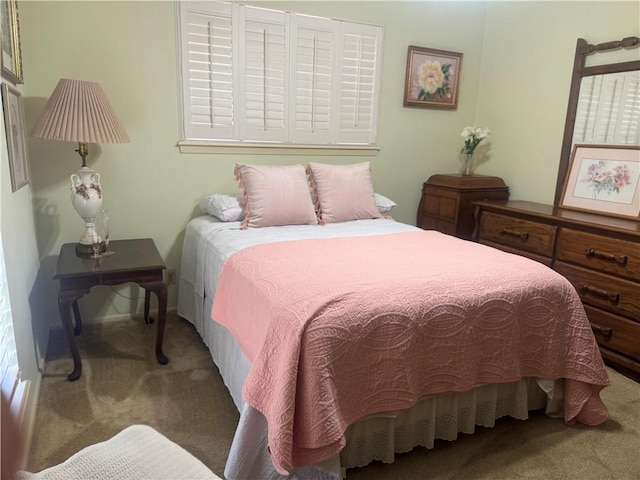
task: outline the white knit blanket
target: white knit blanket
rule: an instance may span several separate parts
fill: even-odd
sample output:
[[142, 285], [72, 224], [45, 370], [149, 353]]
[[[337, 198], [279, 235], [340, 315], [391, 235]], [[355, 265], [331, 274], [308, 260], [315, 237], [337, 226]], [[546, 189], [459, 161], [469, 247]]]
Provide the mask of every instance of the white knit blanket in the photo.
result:
[[15, 476], [19, 480], [72, 480], [76, 479], [89, 480], [167, 480], [190, 479], [215, 480], [220, 478], [213, 473], [198, 459], [181, 447], [147, 425], [133, 425], [125, 429], [110, 439], [84, 448], [59, 465], [53, 466], [38, 473], [20, 472]]

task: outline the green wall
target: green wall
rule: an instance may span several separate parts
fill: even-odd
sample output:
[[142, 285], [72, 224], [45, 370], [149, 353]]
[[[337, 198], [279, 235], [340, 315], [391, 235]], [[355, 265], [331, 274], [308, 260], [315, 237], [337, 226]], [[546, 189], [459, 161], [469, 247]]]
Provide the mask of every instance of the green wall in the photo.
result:
[[[640, 2], [492, 2], [487, 4], [486, 26], [476, 116], [479, 122], [492, 126], [493, 134], [490, 160], [479, 169], [483, 173], [502, 176], [510, 187], [512, 198], [548, 203], [553, 203], [577, 37], [594, 44], [640, 35]], [[612, 53], [601, 54], [607, 61], [640, 60], [640, 49], [633, 49], [625, 56]]]
[[[289, 10], [379, 24], [384, 26], [383, 71], [378, 154], [370, 157], [321, 156], [311, 160], [338, 163], [371, 160], [375, 189], [399, 203], [393, 213], [397, 220], [413, 224], [422, 184], [433, 173], [452, 173], [459, 170], [460, 132], [465, 125], [486, 125], [493, 131], [488, 160], [478, 166], [477, 173], [502, 176], [512, 189], [513, 197], [552, 203], [575, 40], [579, 35], [591, 41], [610, 40], [638, 34], [638, 2], [371, 2], [286, 2], [259, 2]], [[179, 133], [175, 20], [174, 2], [120, 2], [116, 1], [66, 2], [21, 2], [21, 16], [27, 128], [31, 128], [60, 77], [100, 82], [132, 140], [128, 145], [90, 145], [89, 165], [102, 175], [106, 207], [110, 209], [112, 238], [153, 237], [169, 267], [178, 269], [185, 225], [198, 211], [198, 201], [209, 192], [238, 191], [232, 169], [236, 162], [265, 163], [292, 163], [309, 161], [308, 156], [181, 154], [176, 146]], [[62, 244], [77, 241], [82, 231], [82, 223], [70, 204], [69, 175], [81, 164], [72, 144], [29, 139], [37, 244], [44, 265], [51, 265]], [[425, 46], [464, 53], [458, 110], [453, 111], [402, 107], [407, 45]], [[88, 317], [125, 316], [140, 309], [139, 293], [127, 287], [118, 289], [121, 296], [106, 288], [81, 300], [81, 308]], [[169, 307], [175, 306], [177, 290], [170, 287]]]

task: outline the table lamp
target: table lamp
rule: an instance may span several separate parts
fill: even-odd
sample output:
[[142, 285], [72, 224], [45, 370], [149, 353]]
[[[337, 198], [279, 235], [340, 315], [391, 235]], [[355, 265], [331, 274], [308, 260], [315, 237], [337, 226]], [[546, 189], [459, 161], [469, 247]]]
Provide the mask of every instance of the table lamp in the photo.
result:
[[74, 207], [85, 223], [85, 230], [76, 246], [76, 254], [89, 257], [93, 252], [93, 245], [102, 241], [95, 228], [95, 218], [102, 208], [103, 194], [99, 174], [87, 166], [88, 143], [129, 143], [129, 137], [120, 122], [100, 85], [94, 82], [75, 80], [61, 79], [46, 104], [31, 133], [34, 137], [57, 141], [78, 142], [78, 153], [82, 160], [82, 166], [71, 175], [71, 200]]

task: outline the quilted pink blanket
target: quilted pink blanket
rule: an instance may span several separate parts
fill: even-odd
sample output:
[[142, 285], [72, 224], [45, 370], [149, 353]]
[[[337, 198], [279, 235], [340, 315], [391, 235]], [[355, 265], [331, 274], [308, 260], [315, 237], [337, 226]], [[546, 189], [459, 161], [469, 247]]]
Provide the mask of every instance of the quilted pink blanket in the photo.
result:
[[232, 332], [252, 365], [243, 389], [245, 400], [264, 415], [268, 422], [269, 446], [275, 468], [283, 474], [295, 467], [319, 462], [339, 452], [344, 447], [344, 432], [349, 424], [367, 415], [405, 410], [429, 395], [470, 390], [479, 384], [510, 382], [529, 376], [565, 380], [564, 422], [603, 423], [608, 413], [598, 394], [610, 382], [582, 305], [572, 285], [556, 272], [534, 261], [432, 231], [418, 231], [366, 237], [285, 241], [246, 248], [230, 257], [222, 268], [211, 316]]

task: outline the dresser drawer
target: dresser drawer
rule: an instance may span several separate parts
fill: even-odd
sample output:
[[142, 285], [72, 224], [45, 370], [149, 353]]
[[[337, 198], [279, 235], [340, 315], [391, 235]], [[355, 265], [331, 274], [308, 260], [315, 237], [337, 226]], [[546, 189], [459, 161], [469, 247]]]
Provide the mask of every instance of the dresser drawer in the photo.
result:
[[510, 253], [520, 255], [531, 259], [539, 262], [547, 266], [552, 267], [552, 258], [539, 255], [503, 245], [484, 240], [480, 240], [479, 243]]
[[557, 226], [549, 225], [484, 211], [481, 215], [479, 234], [479, 238], [504, 245], [550, 257], [553, 255], [553, 251]]
[[562, 262], [557, 262], [554, 269], [567, 278], [575, 287], [584, 303], [600, 307], [611, 312], [626, 316], [637, 321], [640, 321], [640, 284], [582, 268], [573, 266]]
[[640, 359], [640, 323], [635, 322], [618, 316], [596, 308], [585, 305], [585, 309], [592, 327], [594, 334], [598, 344], [605, 347], [636, 359]]
[[604, 272], [625, 277], [633, 280], [640, 281], [640, 244], [610, 237], [578, 231], [566, 228], [561, 228], [558, 237], [557, 259], [568, 262], [592, 268]]

